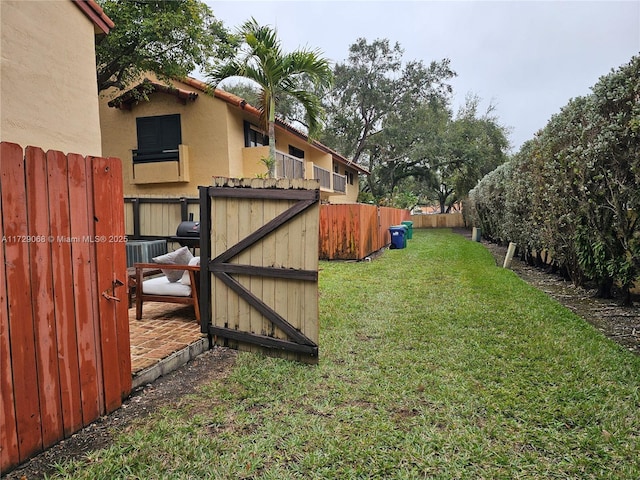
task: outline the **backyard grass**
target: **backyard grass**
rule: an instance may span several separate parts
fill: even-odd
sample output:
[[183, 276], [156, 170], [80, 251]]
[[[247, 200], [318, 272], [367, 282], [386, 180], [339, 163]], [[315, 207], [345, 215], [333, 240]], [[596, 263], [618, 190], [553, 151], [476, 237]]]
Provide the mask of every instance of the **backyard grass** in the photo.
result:
[[207, 385], [124, 432], [115, 445], [90, 455], [87, 461], [60, 465], [56, 478], [127, 479], [289, 479], [418, 478], [465, 479], [640, 478], [640, 359], [607, 339], [575, 315], [518, 278], [513, 272], [497, 267], [491, 254], [481, 245], [444, 230], [416, 230], [406, 249], [388, 251], [372, 262], [320, 264], [320, 365], [312, 366], [245, 353], [239, 355], [230, 377]]

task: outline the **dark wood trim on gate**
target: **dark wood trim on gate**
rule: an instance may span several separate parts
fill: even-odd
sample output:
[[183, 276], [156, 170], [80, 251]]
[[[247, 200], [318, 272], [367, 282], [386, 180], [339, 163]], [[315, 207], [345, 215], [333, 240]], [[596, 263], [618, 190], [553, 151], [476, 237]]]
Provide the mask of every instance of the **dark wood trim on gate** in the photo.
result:
[[201, 333], [211, 334], [209, 330], [211, 315], [211, 276], [207, 268], [202, 268], [202, 264], [205, 259], [209, 259], [211, 254], [211, 228], [210, 224], [211, 212], [211, 198], [209, 194], [209, 187], [205, 186], [199, 186], [200, 230], [200, 254], [201, 258], [199, 307], [201, 316]]
[[133, 198], [131, 201], [133, 209], [133, 223], [134, 233], [133, 231], [134, 238], [140, 238], [140, 203], [138, 198]]
[[285, 340], [267, 336], [245, 332], [233, 329], [217, 327], [210, 324], [208, 334], [229, 339], [258, 345], [263, 347], [280, 349], [300, 353], [305, 353], [315, 357], [318, 356], [318, 346], [304, 345]]
[[298, 280], [305, 281], [318, 281], [318, 275], [316, 271], [283, 268], [267, 267], [261, 267], [246, 265], [222, 263], [210, 263], [209, 270], [215, 274], [220, 273], [249, 275]]
[[[284, 224], [319, 202], [319, 190], [276, 189], [217, 187], [199, 187], [200, 195], [200, 237], [201, 259], [207, 259], [206, 268], [201, 268], [201, 294], [200, 299], [201, 321], [201, 332], [220, 337], [258, 345], [269, 348], [274, 348], [317, 356], [318, 346], [279, 314], [230, 275], [232, 274], [290, 279], [302, 281], [317, 281], [318, 275], [316, 271], [298, 269], [265, 267], [226, 263], [230, 260]], [[210, 260], [211, 246], [211, 229], [210, 225], [212, 198], [233, 198], [283, 200], [298, 200], [295, 204], [215, 258]], [[249, 332], [215, 326], [211, 322], [211, 273], [219, 279], [288, 336], [291, 340], [285, 340]]]

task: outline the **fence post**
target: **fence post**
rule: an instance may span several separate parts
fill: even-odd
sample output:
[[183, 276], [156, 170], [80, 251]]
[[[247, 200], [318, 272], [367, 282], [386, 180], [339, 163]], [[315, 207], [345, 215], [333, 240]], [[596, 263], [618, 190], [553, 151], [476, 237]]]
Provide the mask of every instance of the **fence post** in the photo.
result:
[[132, 198], [133, 216], [133, 238], [140, 238], [140, 203], [138, 198]]
[[504, 261], [503, 268], [510, 268], [512, 261], [516, 248], [516, 244], [510, 241], [507, 253]]
[[472, 230], [472, 241], [476, 242], [480, 242], [481, 240], [481, 229], [477, 227], [473, 227]]

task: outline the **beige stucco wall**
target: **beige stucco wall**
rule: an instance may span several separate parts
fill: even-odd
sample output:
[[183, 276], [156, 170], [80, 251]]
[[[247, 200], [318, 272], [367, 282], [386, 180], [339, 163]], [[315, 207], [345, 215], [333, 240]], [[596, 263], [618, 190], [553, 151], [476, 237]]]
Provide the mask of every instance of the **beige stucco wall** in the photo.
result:
[[358, 196], [359, 192], [359, 175], [357, 171], [344, 166], [345, 165], [339, 165], [339, 172], [341, 175], [345, 175], [345, 171], [353, 173], [354, 179], [353, 185], [349, 183], [349, 179], [347, 177], [346, 188], [346, 194], [342, 195], [331, 195], [328, 197], [328, 201], [334, 204], [357, 203]]
[[[231, 176], [229, 157], [236, 157], [242, 165], [242, 153], [239, 147], [237, 154], [230, 148], [231, 142], [236, 143], [235, 135], [229, 135], [229, 128], [235, 126], [235, 120], [230, 117], [229, 108], [226, 102], [207, 95], [179, 82], [173, 82], [174, 87], [197, 92], [199, 97], [193, 102], [189, 101], [183, 106], [174, 95], [159, 93], [151, 93], [149, 102], [144, 101], [132, 106], [132, 110], [121, 110], [107, 106], [108, 101], [115, 96], [114, 92], [108, 92], [100, 98], [100, 119], [103, 132], [102, 145], [104, 155], [120, 157], [123, 162], [124, 192], [126, 196], [145, 195], [198, 196], [198, 185], [210, 185], [212, 176]], [[179, 182], [140, 184], [134, 183], [134, 168], [132, 160], [132, 150], [137, 148], [136, 118], [180, 113], [181, 121], [182, 144], [188, 146], [189, 158], [188, 182]], [[144, 170], [168, 170], [176, 168], [176, 162], [161, 162], [135, 166], [137, 177], [144, 174]], [[242, 129], [239, 134], [243, 139]]]
[[[178, 102], [176, 96], [158, 92], [150, 94], [150, 101], [142, 101], [132, 106], [131, 110], [124, 110], [108, 107], [108, 101], [124, 92], [113, 91], [102, 94], [100, 101], [100, 117], [102, 129], [102, 148], [104, 156], [113, 156], [123, 159], [124, 191], [126, 196], [197, 196], [199, 185], [210, 185], [212, 177], [253, 178], [267, 174], [267, 167], [259, 160], [269, 154], [268, 147], [257, 147], [245, 148], [244, 143], [244, 120], [248, 120], [255, 124], [259, 120], [246, 111], [179, 81], [173, 81], [172, 85], [177, 88], [198, 93], [198, 99], [185, 105]], [[178, 162], [163, 162], [133, 165], [132, 150], [137, 148], [136, 118], [172, 114], [181, 114], [182, 148], [188, 150], [188, 173], [178, 175]], [[313, 179], [313, 163], [331, 172], [333, 168], [333, 157], [298, 136], [281, 128], [276, 128], [276, 149], [287, 154], [291, 145], [305, 152], [306, 178]], [[347, 186], [347, 195], [334, 195], [333, 201], [340, 203], [356, 202], [357, 196], [357, 184]], [[323, 190], [322, 194], [325, 201], [331, 192]]]
[[101, 140], [98, 107], [94, 42], [94, 24], [69, 0], [36, 1], [32, 0], [0, 0], [0, 140], [17, 143], [24, 147], [29, 145], [86, 155], [101, 155]]

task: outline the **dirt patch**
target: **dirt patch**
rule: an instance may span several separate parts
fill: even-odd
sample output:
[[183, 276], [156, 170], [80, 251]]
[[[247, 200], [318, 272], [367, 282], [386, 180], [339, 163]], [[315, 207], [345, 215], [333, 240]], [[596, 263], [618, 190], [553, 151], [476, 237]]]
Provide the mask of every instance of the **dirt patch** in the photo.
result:
[[[213, 350], [206, 352], [179, 369], [157, 380], [152, 384], [136, 389], [119, 410], [100, 419], [81, 431], [29, 461], [3, 478], [9, 480], [30, 480], [44, 478], [44, 474], [52, 474], [55, 470], [50, 466], [55, 462], [81, 458], [87, 453], [109, 445], [115, 435], [136, 420], [145, 417], [160, 407], [179, 402], [182, 396], [193, 392], [204, 382], [226, 377], [235, 361], [236, 351], [216, 346]], [[640, 308], [623, 307], [615, 300], [606, 300], [595, 298], [595, 291], [575, 286], [558, 276], [530, 266], [514, 257], [511, 269], [524, 280], [552, 297], [593, 325], [604, 334], [636, 354], [640, 354]], [[483, 245], [493, 254], [497, 265], [502, 266], [508, 247], [482, 241]], [[471, 232], [463, 229], [455, 231], [471, 240]], [[637, 297], [636, 304], [640, 301]]]
[[108, 446], [116, 435], [125, 429], [133, 422], [145, 417], [160, 407], [178, 403], [183, 395], [195, 392], [201, 383], [227, 377], [238, 353], [228, 348], [215, 347], [196, 358], [179, 369], [160, 378], [151, 384], [136, 389], [118, 410], [107, 416], [102, 417], [84, 429], [30, 460], [1, 479], [28, 480], [40, 479], [55, 472], [51, 465], [56, 462], [80, 458], [89, 452]]

